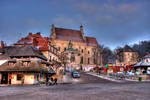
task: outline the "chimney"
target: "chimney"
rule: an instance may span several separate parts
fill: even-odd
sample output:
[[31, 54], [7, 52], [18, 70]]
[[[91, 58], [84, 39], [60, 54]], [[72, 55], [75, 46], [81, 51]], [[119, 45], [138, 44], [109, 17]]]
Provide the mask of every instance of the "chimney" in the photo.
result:
[[38, 32], [36, 34], [40, 35], [42, 33]]
[[3, 40], [1, 40], [1, 47], [2, 49], [5, 45]]
[[32, 35], [32, 32], [29, 32], [29, 35]]
[[37, 46], [38, 40], [37, 42], [36, 38], [33, 38], [32, 42], [32, 46], [35, 47]]

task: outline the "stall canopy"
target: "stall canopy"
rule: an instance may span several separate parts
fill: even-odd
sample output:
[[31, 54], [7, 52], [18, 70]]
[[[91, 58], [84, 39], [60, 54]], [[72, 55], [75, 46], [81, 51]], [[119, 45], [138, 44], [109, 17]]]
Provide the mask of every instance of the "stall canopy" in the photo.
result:
[[146, 67], [150, 66], [150, 62], [145, 62], [141, 61], [139, 62], [132, 67], [139, 67], [142, 66], [140, 67], [144, 66], [148, 66]]

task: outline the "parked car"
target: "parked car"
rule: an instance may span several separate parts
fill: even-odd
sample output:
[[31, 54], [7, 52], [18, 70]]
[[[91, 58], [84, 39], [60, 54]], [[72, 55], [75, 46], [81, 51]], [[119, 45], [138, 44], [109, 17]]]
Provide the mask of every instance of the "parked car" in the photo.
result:
[[140, 71], [136, 71], [136, 75], [140, 75]]
[[136, 75], [131, 71], [127, 71], [126, 75], [132, 76]]
[[150, 75], [150, 70], [147, 70], [147, 74]]
[[79, 72], [74, 71], [73, 73], [72, 71], [72, 77], [75, 78], [80, 78], [80, 76]]
[[124, 79], [125, 78], [125, 74], [122, 72], [117, 72], [116, 76], [119, 78]]

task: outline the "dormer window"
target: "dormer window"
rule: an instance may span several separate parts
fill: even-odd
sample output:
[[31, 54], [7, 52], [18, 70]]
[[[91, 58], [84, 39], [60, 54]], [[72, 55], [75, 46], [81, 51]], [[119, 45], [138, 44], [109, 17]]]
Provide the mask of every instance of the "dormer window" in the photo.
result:
[[22, 61], [22, 66], [29, 66], [30, 62], [30, 60], [24, 60], [26, 61]]
[[44, 63], [43, 62], [42, 67], [46, 67], [45, 68], [48, 66]]
[[8, 65], [10, 66], [14, 66], [16, 64], [16, 60], [10, 60], [12, 61], [8, 61]]

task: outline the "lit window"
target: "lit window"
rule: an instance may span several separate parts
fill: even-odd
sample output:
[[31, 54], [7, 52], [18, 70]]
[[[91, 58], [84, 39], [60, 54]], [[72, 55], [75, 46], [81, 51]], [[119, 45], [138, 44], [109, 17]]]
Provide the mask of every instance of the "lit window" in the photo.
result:
[[22, 80], [23, 78], [23, 74], [17, 74], [17, 80]]

